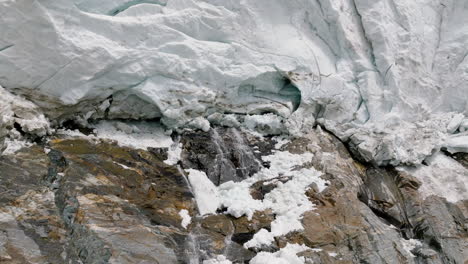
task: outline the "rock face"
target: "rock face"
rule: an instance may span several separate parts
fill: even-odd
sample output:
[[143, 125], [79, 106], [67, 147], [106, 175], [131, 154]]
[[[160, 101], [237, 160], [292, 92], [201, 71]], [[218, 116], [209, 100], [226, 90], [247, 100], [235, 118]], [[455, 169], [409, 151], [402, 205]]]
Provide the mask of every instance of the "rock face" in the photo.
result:
[[[260, 137], [231, 128], [219, 128], [206, 133], [187, 132], [180, 135], [184, 153], [180, 165], [168, 165], [163, 162], [166, 158], [163, 151], [156, 149], [148, 151], [121, 147], [109, 141], [79, 137], [55, 137], [43, 146], [30, 146], [14, 154], [0, 156], [1, 190], [0, 197], [0, 258], [2, 263], [200, 263], [211, 261], [221, 255], [234, 263], [248, 263], [260, 252], [274, 252], [292, 244], [302, 244], [306, 248], [296, 255], [306, 263], [399, 263], [466, 263], [468, 259], [468, 230], [467, 223], [468, 201], [450, 202], [439, 196], [422, 197], [418, 189], [425, 184], [409, 173], [391, 168], [381, 168], [362, 164], [351, 157], [345, 146], [338, 139], [318, 128], [306, 135], [278, 145], [279, 138]], [[242, 181], [270, 165], [261, 157], [279, 151], [286, 151], [293, 154], [312, 153], [312, 159], [304, 166], [315, 168], [323, 173], [321, 177], [329, 183], [323, 191], [312, 184], [306, 191], [306, 196], [315, 205], [313, 209], [304, 213], [301, 221], [303, 228], [275, 238], [271, 244], [254, 248], [244, 246], [262, 230], [270, 230], [272, 224], [278, 216], [269, 210], [255, 212], [250, 220], [246, 215], [238, 218], [225, 213], [221, 206], [216, 214], [200, 217], [191, 187], [182, 168], [195, 168], [205, 172], [217, 186], [228, 180]], [[295, 175], [251, 184], [251, 196], [261, 201], [272, 191], [293, 179]], [[250, 168], [245, 170], [216, 170], [222, 160], [234, 168]], [[239, 167], [241, 157], [250, 157], [252, 166]], [[185, 226], [180, 211], [185, 209], [191, 219]], [[215, 144], [224, 144], [221, 154]], [[458, 158], [463, 165], [464, 156]]]
[[184, 151], [182, 155], [182, 164], [184, 168], [206, 171], [209, 179], [217, 185], [230, 181], [239, 181], [247, 178], [258, 172], [261, 166], [261, 162], [255, 154], [253, 148], [249, 146], [237, 129], [234, 128], [222, 129], [213, 129], [208, 132], [203, 133], [198, 131], [188, 132], [182, 135], [182, 142], [184, 146]]
[[[179, 210], [185, 209], [192, 213], [195, 207], [186, 182], [181, 174], [174, 168], [170, 168], [148, 152], [140, 152], [122, 148], [106, 143], [97, 145], [86, 140], [56, 139], [49, 143], [50, 150], [47, 155], [39, 147], [18, 154], [11, 160], [5, 158], [2, 162], [2, 180], [13, 181], [19, 186], [6, 191], [7, 195], [2, 195], [4, 213], [2, 229], [5, 233], [2, 251], [3, 260], [9, 263], [109, 263], [173, 263], [182, 262], [185, 257], [183, 244], [188, 234], [177, 229], [180, 225]], [[24, 178], [25, 186], [21, 185], [20, 178]], [[8, 169], [11, 165], [22, 169]], [[24, 233], [19, 238], [16, 233]], [[31, 247], [31, 252], [23, 251]], [[3, 186], [9, 186], [7, 181]]]

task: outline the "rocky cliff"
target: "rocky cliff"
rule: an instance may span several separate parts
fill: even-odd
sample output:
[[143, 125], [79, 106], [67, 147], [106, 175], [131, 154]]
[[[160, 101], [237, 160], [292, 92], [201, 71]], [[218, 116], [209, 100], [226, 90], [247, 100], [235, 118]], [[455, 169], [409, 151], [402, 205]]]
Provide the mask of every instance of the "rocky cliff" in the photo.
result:
[[0, 0], [0, 263], [169, 263], [212, 264], [247, 263], [258, 264], [295, 263], [468, 263], [468, 29], [468, 6], [465, 0], [339, 0], [54, 0]]
[[[114, 141], [87, 136], [60, 135], [0, 158], [1, 184], [1, 263], [255, 263], [465, 263], [468, 258], [468, 200], [448, 201], [445, 197], [420, 193], [425, 179], [417, 174], [388, 167], [382, 168], [360, 162], [352, 158], [347, 149], [338, 139], [318, 127], [302, 137], [287, 140], [256, 135], [225, 127], [203, 132], [187, 132], [180, 135], [182, 161], [173, 165], [166, 164], [169, 148], [150, 148], [144, 150], [120, 146]], [[460, 163], [465, 177], [468, 170], [467, 155], [445, 157]], [[206, 181], [194, 177], [193, 172], [200, 172]], [[298, 249], [291, 245], [302, 245]]]

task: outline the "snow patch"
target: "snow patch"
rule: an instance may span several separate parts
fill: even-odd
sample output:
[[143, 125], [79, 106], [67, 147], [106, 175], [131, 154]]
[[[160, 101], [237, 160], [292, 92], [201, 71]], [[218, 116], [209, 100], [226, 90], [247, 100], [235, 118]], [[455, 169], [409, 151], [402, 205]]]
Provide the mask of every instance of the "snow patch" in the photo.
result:
[[445, 149], [449, 152], [453, 154], [454, 153], [463, 152], [468, 153], [468, 132], [463, 132], [463, 133], [451, 135], [447, 138], [444, 144]]
[[[311, 184], [315, 184], [320, 192], [326, 188], [328, 182], [320, 178], [321, 173], [312, 168], [297, 168], [307, 164], [313, 157], [312, 153], [295, 154], [285, 151], [278, 151], [271, 155], [262, 157], [265, 162], [270, 162], [270, 167], [262, 169], [251, 177], [240, 182], [227, 182], [217, 187], [210, 181], [204, 172], [188, 168], [188, 178], [193, 190], [198, 207], [201, 215], [214, 214], [218, 208], [225, 208], [227, 213], [235, 217], [240, 217], [244, 215], [251, 219], [256, 211], [271, 209], [276, 216], [275, 220], [271, 224], [271, 232], [264, 229], [260, 230], [252, 239], [245, 244], [246, 247], [258, 247], [271, 244], [276, 237], [285, 235], [290, 232], [303, 229], [301, 221], [303, 213], [314, 209], [314, 205], [309, 200], [305, 193]], [[250, 188], [255, 182], [274, 179], [281, 176], [292, 178], [285, 183], [276, 180], [276, 187], [261, 200], [253, 199], [250, 193]]]
[[301, 257], [297, 256], [298, 253], [305, 251], [309, 249], [308, 247], [303, 245], [293, 244], [288, 243], [285, 247], [276, 252], [272, 253], [268, 252], [261, 252], [256, 255], [250, 262], [250, 264], [305, 264], [305, 258], [301, 256]]
[[464, 118], [464, 115], [462, 114], [456, 114], [451, 120], [448, 124], [447, 127], [447, 132], [451, 134], [458, 130]]
[[263, 135], [277, 135], [281, 134], [286, 130], [283, 123], [282, 118], [275, 114], [269, 113], [270, 114], [258, 115], [247, 115], [244, 120], [244, 124], [249, 130], [256, 131]]
[[274, 237], [273, 232], [271, 232], [265, 229], [260, 229], [254, 236], [251, 240], [247, 241], [244, 245], [244, 247], [249, 248], [259, 247], [263, 245], [269, 245], [273, 243], [274, 241]]
[[288, 137], [284, 136], [276, 136], [278, 137], [273, 137], [273, 141], [274, 139], [276, 142], [275, 146], [273, 147], [277, 150], [281, 149], [281, 147], [289, 143], [290, 143], [290, 141]]
[[220, 199], [219, 194], [217, 188], [208, 178], [205, 172], [200, 171], [192, 169], [187, 169], [189, 182], [191, 184], [198, 207], [200, 215], [214, 214], [219, 206], [220, 204]]
[[446, 198], [450, 202], [456, 202], [462, 200], [468, 199], [468, 170], [455, 160], [447, 156], [440, 152], [425, 160], [428, 166], [422, 165], [415, 167], [398, 167], [399, 170], [407, 171], [412, 175], [419, 179], [422, 183], [422, 184], [419, 190], [424, 197], [435, 195]]
[[[33, 103], [21, 97], [12, 94], [0, 86], [0, 147], [2, 144], [3, 139], [7, 136], [11, 138], [10, 140], [6, 139], [4, 146], [8, 149], [4, 150], [4, 154], [11, 154], [15, 152], [25, 145], [24, 141], [21, 136], [20, 131], [29, 135], [40, 137], [44, 136], [51, 132], [48, 120], [40, 111], [40, 109]], [[15, 128], [19, 127], [18, 130]]]
[[219, 255], [212, 259], [206, 260], [203, 261], [203, 264], [232, 264], [232, 262], [228, 260], [225, 256]]
[[92, 135], [87, 135], [81, 132], [77, 129], [73, 130], [69, 129], [57, 129], [56, 132], [57, 135], [59, 135], [67, 137], [77, 137], [89, 139], [95, 140], [99, 139]]
[[[301, 221], [303, 213], [314, 209], [314, 205], [309, 200], [305, 192], [311, 184], [315, 183], [320, 191], [325, 190], [327, 182], [320, 178], [321, 173], [312, 168], [304, 168], [296, 169], [297, 167], [302, 166], [311, 161], [313, 154], [309, 153], [299, 154], [295, 154], [285, 151], [278, 151], [273, 154], [262, 158], [265, 162], [270, 162], [270, 167], [262, 169], [251, 177], [240, 182], [226, 182], [218, 187], [220, 197], [221, 205], [226, 208], [227, 212], [236, 217], [240, 217], [245, 214], [250, 220], [256, 211], [271, 209], [276, 216], [275, 220], [271, 224], [271, 232], [264, 229], [260, 230], [252, 239], [245, 244], [246, 247], [259, 247], [263, 245], [269, 245], [275, 237], [284, 235], [292, 231], [299, 230], [303, 228]], [[259, 181], [270, 180], [280, 176], [285, 177], [291, 177], [291, 179], [285, 183], [278, 181], [276, 183], [277, 187], [267, 194], [266, 194], [263, 200], [254, 200], [250, 194], [250, 187], [255, 183]]]
[[10, 155], [15, 153], [21, 149], [25, 147], [29, 147], [33, 145], [33, 144], [23, 139], [14, 139], [6, 138], [4, 141], [4, 148], [6, 148], [2, 151], [1, 155]]
[[407, 240], [403, 238], [400, 240], [404, 250], [411, 256], [414, 257], [416, 257], [411, 251], [415, 249], [417, 247], [421, 247], [422, 245], [422, 244], [419, 240], [413, 239], [411, 239]]
[[170, 136], [166, 135], [162, 126], [156, 123], [142, 122], [126, 122], [126, 123], [115, 121], [102, 121], [94, 126], [94, 131], [97, 137], [116, 141], [121, 146], [123, 146], [140, 149], [147, 149], [148, 147], [159, 148], [170, 148], [173, 142]]
[[179, 215], [182, 219], [181, 225], [185, 230], [190, 223], [191, 223], [191, 216], [190, 216], [188, 211], [189, 210], [183, 209], [179, 211]]
[[168, 158], [164, 162], [169, 165], [176, 165], [177, 163], [180, 159], [182, 151], [182, 143], [175, 142], [169, 147], [168, 152]]

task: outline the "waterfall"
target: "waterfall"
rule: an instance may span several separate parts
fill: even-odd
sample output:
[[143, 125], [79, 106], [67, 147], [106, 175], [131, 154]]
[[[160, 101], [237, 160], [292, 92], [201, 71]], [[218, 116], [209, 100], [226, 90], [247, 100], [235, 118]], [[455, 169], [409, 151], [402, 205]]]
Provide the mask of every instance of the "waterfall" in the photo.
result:
[[197, 235], [192, 232], [190, 232], [187, 237], [185, 249], [186, 261], [186, 263], [191, 264], [199, 264], [201, 259], [200, 252], [200, 246]]
[[[200, 262], [200, 247], [197, 235], [193, 233], [193, 231], [192, 230], [189, 234], [188, 232], [187, 238], [185, 242], [185, 247], [184, 251], [186, 259], [186, 263], [191, 264], [199, 264]], [[183, 177], [184, 180], [193, 196], [194, 196], [194, 192], [185, 172], [180, 165], [176, 165], [179, 172]], [[195, 200], [195, 204], [197, 208], [197, 211], [199, 211], [198, 204]], [[192, 217], [192, 219], [196, 220], [196, 217]]]
[[214, 181], [215, 185], [219, 185], [225, 182], [236, 178], [237, 172], [236, 174], [236, 169], [232, 163], [232, 162], [226, 157], [230, 155], [229, 150], [226, 145], [223, 138], [219, 134], [216, 128], [213, 128], [211, 135], [212, 143], [215, 145], [217, 153], [215, 159], [212, 169], [212, 175], [216, 177], [214, 180], [209, 173], [210, 180]]

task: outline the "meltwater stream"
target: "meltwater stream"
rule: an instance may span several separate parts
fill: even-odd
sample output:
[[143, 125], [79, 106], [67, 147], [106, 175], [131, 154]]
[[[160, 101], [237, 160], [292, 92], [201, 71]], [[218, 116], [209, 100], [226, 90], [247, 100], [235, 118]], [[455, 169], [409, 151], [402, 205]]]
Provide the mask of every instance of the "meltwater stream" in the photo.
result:
[[[191, 264], [197, 264], [201, 263], [200, 261], [201, 257], [200, 252], [200, 244], [198, 238], [198, 236], [191, 231], [188, 235], [185, 242], [185, 247], [184, 254], [185, 252], [186, 263]], [[193, 196], [195, 196], [193, 189], [189, 181], [185, 172], [180, 165], [176, 165], [179, 172], [183, 177], [184, 180]], [[197, 207], [197, 213], [199, 210], [198, 205], [199, 204], [195, 202], [195, 203]]]

